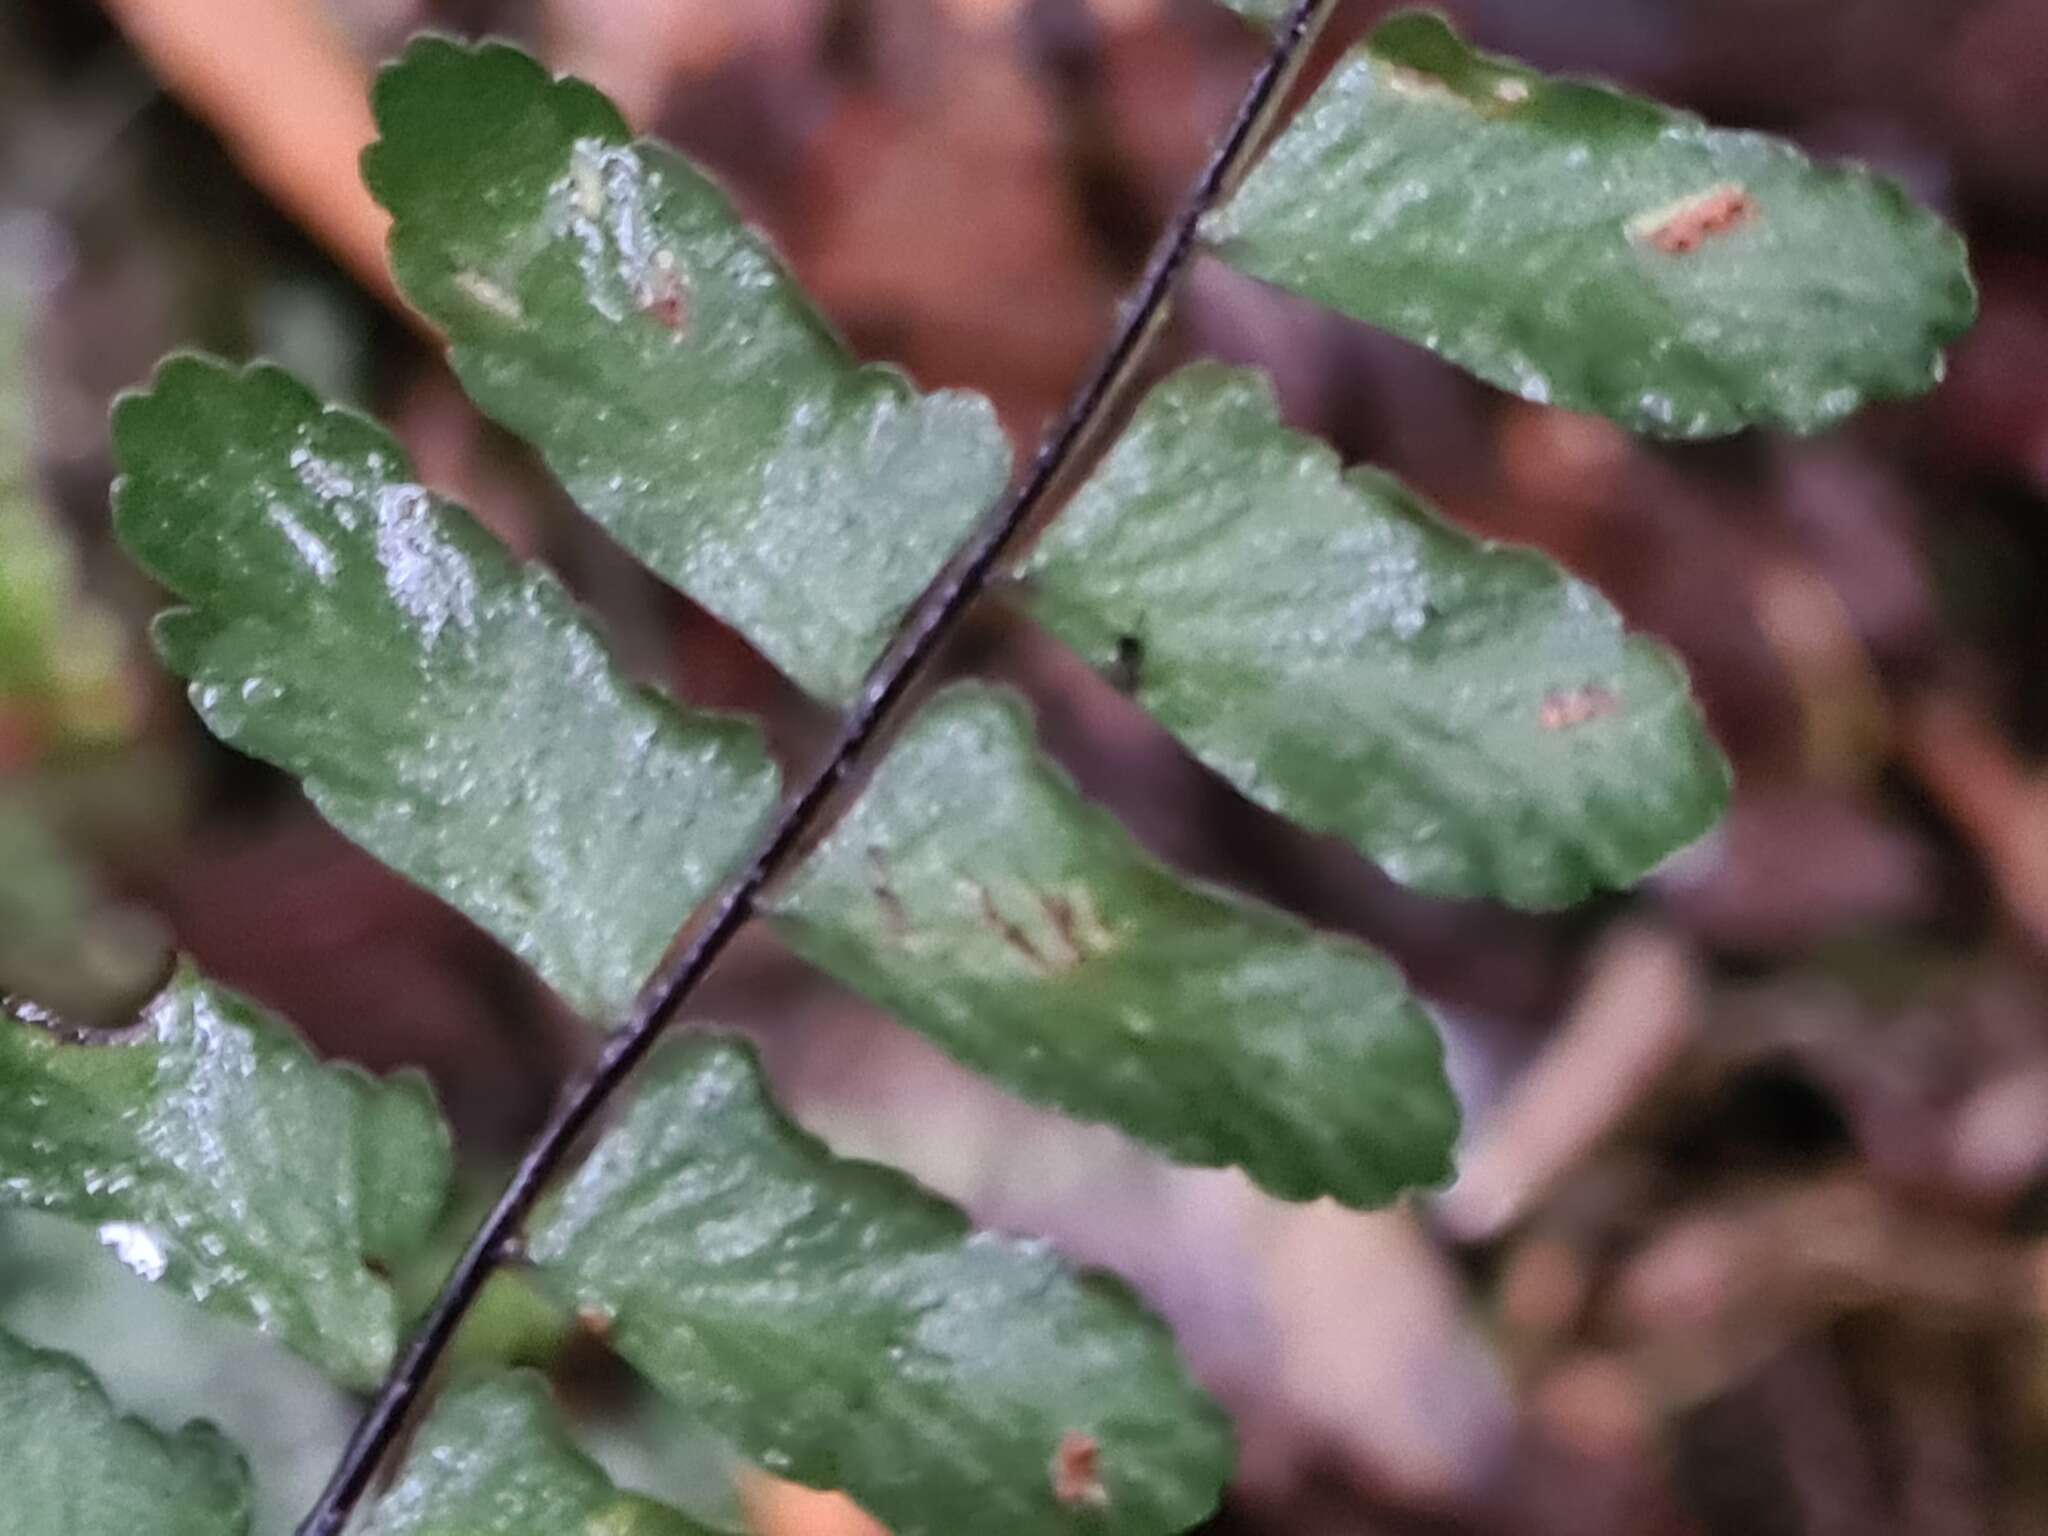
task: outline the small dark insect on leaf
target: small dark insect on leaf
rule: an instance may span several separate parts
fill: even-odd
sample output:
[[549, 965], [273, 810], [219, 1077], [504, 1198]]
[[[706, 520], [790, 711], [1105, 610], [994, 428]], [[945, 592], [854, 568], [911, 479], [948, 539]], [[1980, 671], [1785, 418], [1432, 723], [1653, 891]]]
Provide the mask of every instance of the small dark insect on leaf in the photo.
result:
[[1145, 651], [1143, 643], [1137, 636], [1125, 634], [1118, 638], [1114, 658], [1106, 675], [1111, 684], [1121, 692], [1128, 694], [1136, 692], [1142, 679]]

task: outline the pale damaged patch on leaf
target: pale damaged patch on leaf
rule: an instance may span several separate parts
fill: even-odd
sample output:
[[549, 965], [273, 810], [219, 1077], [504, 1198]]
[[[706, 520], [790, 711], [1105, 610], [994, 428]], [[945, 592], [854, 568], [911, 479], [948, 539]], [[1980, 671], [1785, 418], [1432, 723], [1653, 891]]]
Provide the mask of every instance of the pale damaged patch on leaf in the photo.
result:
[[1458, 81], [1409, 63], [1377, 59], [1378, 76], [1390, 91], [1412, 102], [1433, 102], [1488, 119], [1504, 116], [1533, 99], [1535, 93], [1527, 79], [1504, 71], [1486, 76], [1466, 76]]
[[1669, 256], [1691, 255], [1708, 241], [1752, 224], [1760, 215], [1756, 199], [1741, 185], [1729, 181], [1640, 215], [1627, 225], [1631, 238]]
[[645, 1500], [631, 1496], [623, 1496], [615, 1502], [593, 1513], [581, 1526], [581, 1536], [650, 1536], [674, 1525], [665, 1511]]
[[1440, 76], [1414, 66], [1382, 62], [1379, 74], [1389, 90], [1408, 100], [1446, 105], [1486, 118], [1500, 117], [1532, 100], [1533, 91], [1528, 82], [1512, 74], [1500, 74], [1485, 85], [1483, 90], [1462, 89]]
[[1383, 67], [1382, 76], [1389, 89], [1406, 98], [1419, 101], [1431, 101], [1469, 108], [1471, 103], [1439, 77], [1414, 68], [1390, 64]]
[[458, 289], [480, 307], [511, 323], [522, 323], [526, 317], [524, 309], [515, 296], [503, 287], [480, 273], [469, 270], [457, 272], [453, 280]]
[[1101, 1448], [1095, 1437], [1076, 1431], [1069, 1431], [1062, 1438], [1051, 1461], [1049, 1471], [1055, 1499], [1067, 1508], [1105, 1509], [1111, 1500], [1100, 1476]]

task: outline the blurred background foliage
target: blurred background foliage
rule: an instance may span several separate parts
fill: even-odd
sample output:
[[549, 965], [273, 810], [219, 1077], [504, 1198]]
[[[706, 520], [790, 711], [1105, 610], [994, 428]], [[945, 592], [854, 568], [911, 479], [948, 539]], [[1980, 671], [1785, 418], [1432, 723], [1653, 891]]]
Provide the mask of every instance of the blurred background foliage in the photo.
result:
[[[1281, 1533], [2048, 1533], [2048, 588], [2048, 9], [2035, 0], [1469, 0], [1448, 6], [1481, 42], [1880, 164], [1970, 234], [1986, 307], [1942, 391], [1823, 439], [1653, 449], [1602, 424], [1497, 397], [1416, 352], [1207, 265], [1195, 272], [1160, 362], [1206, 353], [1271, 368], [1293, 421], [1406, 476], [1475, 530], [1549, 548], [1684, 653], [1741, 780], [1728, 823], [1632, 896], [1544, 919], [1401, 893], [1349, 852], [1247, 807], [1075, 661], [994, 607], [948, 660], [1026, 688], [1068, 768], [1167, 858], [1388, 948], [1440, 1011], [1469, 1115], [1462, 1181], [1445, 1195], [1377, 1216], [1274, 1205], [1231, 1174], [1170, 1169], [1115, 1138], [1011, 1103], [751, 935], [715, 977], [704, 1012], [755, 1031], [793, 1107], [843, 1150], [888, 1157], [1003, 1224], [1123, 1271], [1163, 1310], [1242, 1428], [1243, 1471], [1217, 1529]], [[210, 743], [146, 651], [151, 592], [107, 539], [106, 404], [172, 346], [268, 355], [393, 423], [429, 479], [564, 574], [638, 668], [700, 701], [764, 712], [785, 754], [815, 745], [823, 723], [730, 631], [649, 580], [577, 517], [525, 453], [479, 421], [377, 276], [381, 224], [353, 182], [367, 70], [416, 27], [510, 35], [609, 89], [631, 116], [715, 168], [860, 350], [989, 394], [1025, 443], [1068, 391], [1259, 52], [1256, 36], [1207, 0], [15, 0], [0, 10], [0, 984], [111, 1023], [154, 983], [167, 941], [294, 1018], [328, 1053], [431, 1071], [459, 1129], [475, 1192], [449, 1223], [450, 1246], [591, 1036], [471, 928], [340, 841], [279, 777]], [[345, 1431], [350, 1407], [284, 1355], [152, 1292], [60, 1223], [0, 1222], [0, 1321], [94, 1360], [125, 1402], [165, 1422], [214, 1416], [258, 1457], [264, 1530], [286, 1530]], [[601, 1457], [719, 1525], [828, 1534], [859, 1528], [850, 1510], [734, 1473], [716, 1444], [635, 1393], [591, 1339], [512, 1278], [497, 1283], [464, 1351], [545, 1364]], [[1345, 7], [1322, 62], [1384, 7]]]

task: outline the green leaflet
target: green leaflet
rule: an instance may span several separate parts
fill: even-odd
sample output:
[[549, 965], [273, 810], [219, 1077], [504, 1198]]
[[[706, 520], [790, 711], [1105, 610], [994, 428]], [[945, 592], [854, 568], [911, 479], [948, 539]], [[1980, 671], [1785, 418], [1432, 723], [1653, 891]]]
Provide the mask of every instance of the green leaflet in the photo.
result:
[[373, 102], [382, 138], [365, 153], [365, 180], [394, 217], [392, 262], [405, 292], [451, 339], [450, 363], [481, 408], [537, 447], [583, 509], [664, 578], [737, 627], [805, 689], [832, 700], [850, 697], [905, 610], [1006, 481], [1009, 449], [986, 400], [956, 391], [921, 396], [894, 370], [858, 367], [718, 189], [664, 145], [631, 139], [613, 106], [583, 82], [552, 79], [517, 50], [423, 39], [380, 76]]
[[27, 1004], [0, 1009], [0, 1201], [98, 1225], [99, 1239], [133, 1271], [277, 1338], [348, 1387], [367, 1387], [380, 1377], [395, 1351], [399, 1319], [391, 1288], [370, 1266], [388, 1266], [426, 1241], [451, 1178], [448, 1135], [423, 1081], [409, 1075], [381, 1083], [352, 1068], [322, 1064], [278, 1021], [184, 967], [131, 1030], [90, 1043], [61, 1035]]
[[360, 1536], [700, 1536], [701, 1528], [666, 1506], [620, 1490], [565, 1434], [540, 1376], [518, 1371], [461, 1387], [446, 1396], [417, 1436], [398, 1480], [369, 1514]]
[[192, 702], [217, 736], [296, 775], [325, 817], [372, 853], [462, 910], [525, 959], [574, 1006], [596, 1016], [622, 1011], [692, 908], [739, 855], [776, 796], [777, 775], [752, 724], [684, 711], [621, 678], [592, 629], [549, 574], [517, 563], [463, 512], [415, 484], [397, 444], [370, 421], [321, 404], [288, 374], [183, 356], [165, 364], [149, 392], [125, 397], [115, 411], [117, 530], [135, 557], [190, 605], [161, 615], [155, 637], [168, 664], [191, 681]]
[[1342, 474], [1328, 447], [1284, 428], [1263, 375], [1198, 364], [1162, 383], [1027, 566], [1034, 614], [1100, 669], [1123, 671], [1142, 705], [1250, 798], [1305, 825], [1347, 837], [1398, 879], [1440, 896], [1494, 896], [1525, 907], [1562, 906], [1601, 886], [1624, 886], [1711, 827], [1726, 801], [1729, 773], [1689, 696], [1680, 664], [1656, 643], [1628, 636], [1608, 603], [1535, 552], [1490, 545], [1446, 526], [1393, 479], [1368, 469]]
[[611, 1344], [669, 1396], [773, 1472], [813, 1486], [844, 1489], [900, 1536], [1009, 1535], [1080, 1530], [1118, 1536], [1158, 1536], [1187, 1529], [1212, 1510], [1231, 1463], [1228, 1432], [1218, 1411], [1188, 1383], [1168, 1335], [1112, 1280], [1071, 1275], [1042, 1244], [973, 1232], [958, 1211], [881, 1165], [842, 1161], [776, 1111], [749, 1047], [701, 1036], [669, 1047], [655, 1061], [637, 1100], [572, 1181], [539, 1212], [527, 1248], [547, 1284], [577, 1306], [609, 1320]]
[[120, 1416], [91, 1372], [69, 1356], [38, 1350], [0, 1331], [0, 1529], [10, 1536], [242, 1536], [249, 1528], [247, 1473], [239, 1456], [210, 1426], [192, 1424], [172, 1436], [163, 1434], [136, 1418]]
[[1110, 1122], [1187, 1164], [1239, 1166], [1275, 1195], [1370, 1206], [1445, 1177], [1457, 1119], [1434, 1030], [1390, 964], [1348, 940], [1317, 934], [1281, 913], [1189, 885], [1143, 854], [1116, 821], [1088, 803], [1037, 754], [1021, 704], [971, 684], [945, 692], [910, 725], [863, 795], [771, 905], [784, 938], [802, 955], [888, 1008], [962, 1061], [1024, 1096], [1090, 1120]]
[[1918, 395], [1942, 376], [1942, 348], [1969, 327], [1976, 304], [1961, 240], [1890, 181], [1860, 169], [1815, 166], [1790, 145], [1756, 134], [1711, 129], [1692, 116], [1588, 84], [1553, 81], [1469, 49], [1437, 16], [1410, 12], [1391, 19], [1338, 67], [1230, 203], [1205, 223], [1205, 238], [1232, 265], [1434, 349], [1489, 382], [1533, 400], [1606, 415], [1639, 432], [1694, 439], [1761, 423], [1811, 433], [1840, 421], [1868, 400]]

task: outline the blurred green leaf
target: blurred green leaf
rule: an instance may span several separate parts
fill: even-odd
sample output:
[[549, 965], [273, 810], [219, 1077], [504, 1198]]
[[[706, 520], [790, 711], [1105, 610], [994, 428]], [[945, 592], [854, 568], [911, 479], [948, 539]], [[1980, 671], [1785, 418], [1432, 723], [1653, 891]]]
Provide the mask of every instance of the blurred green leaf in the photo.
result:
[[1367, 1206], [1445, 1178], [1457, 1117], [1435, 1032], [1391, 965], [1349, 940], [1317, 934], [1278, 912], [1190, 885], [1144, 855], [1116, 820], [1088, 803], [1038, 755], [1022, 705], [989, 689], [963, 684], [938, 697], [906, 730], [861, 797], [771, 905], [780, 932], [799, 953], [888, 1008], [960, 1060], [1027, 1098], [1123, 1129], [1186, 1163], [1239, 1166], [1275, 1195]]
[[1211, 1511], [1230, 1468], [1229, 1436], [1219, 1413], [1188, 1381], [1167, 1333], [1114, 1281], [1070, 1275], [1041, 1244], [973, 1232], [959, 1212], [886, 1167], [841, 1160], [779, 1115], [747, 1046], [697, 1037], [666, 1049], [622, 1122], [537, 1217], [527, 1249], [551, 1287], [607, 1325], [611, 1344], [668, 1395], [772, 1472], [815, 1487], [844, 1489], [899, 1536], [1090, 1531], [1144, 1536], [1184, 1530]]
[[110, 1259], [91, 1228], [42, 1211], [0, 1210], [0, 1327], [45, 1348], [75, 1355], [104, 1380], [116, 1381], [123, 1408], [156, 1424], [180, 1423], [199, 1411], [240, 1451], [250, 1467], [252, 1536], [288, 1536], [319, 1491], [357, 1415], [359, 1404], [309, 1362], [229, 1316], [197, 1306], [167, 1287], [152, 1284]]
[[1033, 613], [1101, 670], [1118, 673], [1148, 710], [1249, 797], [1314, 829], [1345, 835], [1398, 879], [1441, 896], [1495, 896], [1526, 907], [1561, 906], [1603, 886], [1624, 886], [1711, 827], [1725, 803], [1729, 776], [1670, 653], [1627, 632], [1608, 603], [1536, 552], [1490, 545], [1453, 530], [1390, 477], [1365, 469], [1343, 474], [1328, 447], [1283, 428], [1265, 378], [1248, 371], [1196, 364], [1158, 387], [1098, 472], [1047, 535], [1028, 566]]
[[905, 611], [1007, 479], [1009, 449], [986, 400], [956, 391], [921, 396], [893, 369], [856, 366], [759, 237], [740, 224], [722, 193], [667, 146], [632, 138], [612, 104], [579, 80], [554, 80], [516, 49], [421, 39], [380, 76], [373, 99], [381, 138], [365, 154], [366, 181], [395, 218], [392, 264], [406, 293], [451, 339], [450, 363], [486, 413], [538, 447], [580, 506], [654, 570], [740, 630], [803, 687], [827, 699], [850, 697]]
[[1296, 0], [1218, 0], [1221, 4], [1252, 21], [1269, 25], [1276, 24], [1290, 14]]
[[23, 994], [66, 1014], [96, 1023], [131, 1015], [134, 1001], [161, 980], [166, 948], [159, 924], [145, 913], [107, 900], [93, 873], [61, 836], [41, 782], [18, 788], [0, 783], [0, 994]]
[[131, 1270], [281, 1340], [348, 1386], [365, 1387], [379, 1379], [395, 1351], [400, 1317], [383, 1270], [427, 1240], [451, 1177], [449, 1137], [423, 1081], [407, 1076], [380, 1083], [350, 1067], [320, 1064], [280, 1022], [185, 967], [122, 1035], [74, 1039], [28, 1004], [0, 1007], [0, 1203], [48, 1211], [95, 1225], [101, 1242]]
[[81, 596], [73, 555], [39, 501], [32, 466], [24, 303], [5, 273], [0, 271], [0, 770], [23, 739], [31, 750], [76, 739], [91, 740], [115, 734], [128, 722], [129, 702], [122, 672], [119, 631], [109, 616]]
[[1495, 385], [1536, 401], [1607, 415], [1638, 432], [1691, 439], [1725, 434], [1756, 423], [1812, 433], [1841, 421], [1867, 401], [1917, 395], [1942, 377], [1944, 347], [1970, 326], [1976, 303], [1961, 239], [1890, 181], [1858, 168], [1818, 167], [1787, 143], [1756, 134], [1713, 129], [1689, 115], [1589, 84], [1554, 81], [1471, 49], [1433, 14], [1403, 13], [1342, 62], [1204, 233], [1220, 256], [1249, 273], [1429, 347]]
[[603, 1470], [568, 1439], [538, 1375], [522, 1372], [496, 1376], [449, 1392], [416, 1437], [398, 1480], [373, 1509], [363, 1527], [363, 1536], [700, 1536], [701, 1528], [662, 1504], [619, 1490]]
[[240, 1536], [249, 1526], [247, 1476], [240, 1458], [211, 1427], [196, 1424], [166, 1436], [138, 1419], [120, 1416], [91, 1372], [71, 1357], [33, 1349], [5, 1332], [0, 1334], [0, 1528], [10, 1536], [220, 1536]]
[[220, 738], [295, 773], [322, 814], [372, 853], [462, 910], [524, 958], [576, 1008], [603, 1017], [621, 1012], [691, 910], [741, 852], [775, 797], [778, 777], [755, 727], [739, 720], [685, 711], [620, 677], [590, 625], [546, 572], [518, 564], [463, 512], [414, 483], [401, 449], [374, 423], [320, 403], [286, 374], [183, 356], [165, 363], [150, 391], [125, 397], [115, 412], [117, 529], [135, 557], [191, 605], [161, 615], [155, 637], [168, 664], [190, 680], [193, 705]]
[[85, 871], [72, 859], [31, 800], [20, 793], [0, 790], [0, 992], [25, 991], [55, 1002], [38, 984], [59, 977], [73, 959], [73, 937], [90, 921], [98, 900]]

